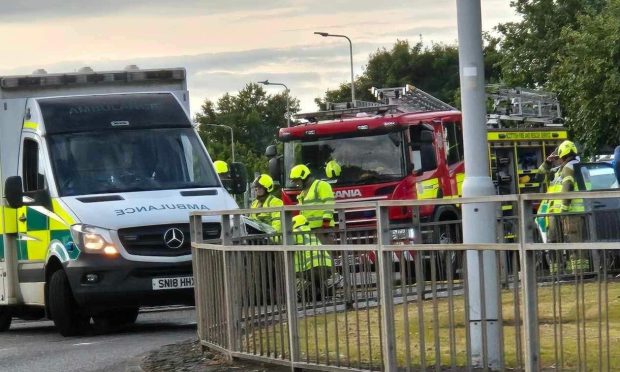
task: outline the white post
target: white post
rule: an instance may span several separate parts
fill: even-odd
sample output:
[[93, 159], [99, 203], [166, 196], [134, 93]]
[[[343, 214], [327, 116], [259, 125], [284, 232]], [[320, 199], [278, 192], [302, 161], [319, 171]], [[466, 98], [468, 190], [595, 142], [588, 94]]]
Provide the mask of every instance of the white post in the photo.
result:
[[[461, 91], [466, 175], [463, 186], [463, 196], [468, 197], [494, 195], [495, 191], [489, 173], [489, 164], [486, 135], [486, 118], [481, 23], [480, 0], [457, 0], [458, 33], [459, 47], [459, 64]], [[471, 360], [474, 368], [489, 368], [496, 371], [501, 366], [500, 343], [500, 323], [498, 308], [499, 284], [497, 280], [497, 262], [495, 252], [485, 251], [480, 255], [475, 251], [467, 251], [467, 270], [469, 314], [470, 324]], [[495, 231], [487, 227], [496, 225], [496, 206], [490, 203], [463, 204], [462, 213], [464, 243], [496, 243]], [[484, 268], [484, 284], [480, 283], [480, 267]], [[482, 334], [484, 328], [487, 335]], [[481, 256], [483, 263], [479, 262]]]

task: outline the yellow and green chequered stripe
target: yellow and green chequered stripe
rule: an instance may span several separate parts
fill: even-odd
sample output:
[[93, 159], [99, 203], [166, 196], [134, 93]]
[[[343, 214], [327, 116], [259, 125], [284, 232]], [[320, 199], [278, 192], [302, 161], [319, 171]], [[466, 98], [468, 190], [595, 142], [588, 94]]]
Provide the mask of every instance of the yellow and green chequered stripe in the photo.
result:
[[[25, 214], [26, 219], [25, 226], [20, 226], [21, 237], [18, 241], [18, 260], [45, 260], [50, 242], [54, 240], [58, 240], [66, 247], [72, 240], [69, 228], [74, 223], [74, 219], [65, 211], [57, 200], [52, 201], [53, 212], [38, 206], [32, 207], [22, 207], [17, 212], [18, 216]], [[79, 254], [79, 250], [69, 250], [69, 258], [75, 260]]]

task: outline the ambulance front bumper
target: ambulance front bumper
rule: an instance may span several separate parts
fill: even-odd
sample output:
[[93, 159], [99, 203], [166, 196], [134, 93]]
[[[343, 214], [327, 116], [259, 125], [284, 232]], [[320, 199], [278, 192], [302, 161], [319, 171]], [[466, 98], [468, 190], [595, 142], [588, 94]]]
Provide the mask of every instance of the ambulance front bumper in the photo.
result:
[[79, 260], [70, 262], [65, 269], [76, 301], [80, 306], [90, 310], [100, 310], [109, 308], [147, 306], [182, 305], [194, 305], [194, 295], [192, 269], [192, 261], [185, 261], [176, 263], [140, 262], [127, 260], [121, 257], [112, 258], [96, 254], [83, 254]]

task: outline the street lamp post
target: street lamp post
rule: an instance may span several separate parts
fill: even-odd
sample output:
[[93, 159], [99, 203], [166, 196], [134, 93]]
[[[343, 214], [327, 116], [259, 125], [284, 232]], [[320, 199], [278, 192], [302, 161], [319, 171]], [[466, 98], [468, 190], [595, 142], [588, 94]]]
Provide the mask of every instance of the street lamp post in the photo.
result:
[[344, 35], [335, 34], [331, 34], [326, 32], [314, 32], [314, 34], [319, 35], [323, 37], [339, 37], [347, 39], [349, 43], [350, 49], [350, 56], [351, 78], [351, 90], [352, 104], [355, 108], [356, 105], [355, 100], [354, 76], [353, 60], [352, 45], [350, 38]]
[[215, 127], [226, 128], [230, 131], [231, 141], [232, 163], [233, 162], [234, 164], [235, 160], [235, 156], [234, 139], [234, 135], [233, 128], [229, 126], [220, 124], [201, 124], [205, 126]]
[[287, 127], [290, 127], [290, 118], [289, 99], [290, 91], [286, 85], [282, 83], [276, 83], [270, 82], [267, 80], [263, 80], [265, 81], [261, 81], [257, 82], [260, 84], [267, 85], [277, 85], [282, 86], [285, 88], [286, 92], [286, 105], [287, 123]]

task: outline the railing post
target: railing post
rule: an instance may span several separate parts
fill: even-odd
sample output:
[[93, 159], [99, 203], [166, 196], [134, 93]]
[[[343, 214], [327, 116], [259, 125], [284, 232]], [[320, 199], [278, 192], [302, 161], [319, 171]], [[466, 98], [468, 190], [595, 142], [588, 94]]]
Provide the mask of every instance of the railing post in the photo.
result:
[[519, 234], [520, 256], [522, 275], [522, 286], [524, 310], [525, 346], [525, 367], [526, 371], [538, 371], [540, 366], [540, 351], [539, 334], [536, 271], [536, 262], [535, 251], [526, 250], [525, 245], [530, 242], [533, 242], [533, 224], [534, 218], [531, 204], [519, 196], [519, 223], [520, 229]]
[[[199, 290], [204, 288], [203, 280], [204, 274], [204, 268], [199, 263], [200, 258], [203, 256], [204, 252], [202, 248], [192, 248], [192, 266], [194, 281], [194, 292], [197, 322], [197, 333], [200, 341], [202, 342], [205, 337], [204, 321], [205, 313], [205, 305], [203, 295]], [[191, 214], [190, 217], [190, 236], [191, 242], [202, 244], [203, 243], [202, 222], [202, 215]]]
[[[232, 283], [230, 277], [230, 273], [234, 271], [229, 262], [228, 252], [224, 250], [220, 252], [222, 255], [222, 270], [224, 285], [224, 294], [226, 321], [227, 341], [227, 350], [230, 352], [235, 351], [235, 339], [237, 324], [237, 319], [235, 319], [234, 298]], [[231, 220], [231, 216], [227, 214], [222, 216], [222, 245], [224, 248], [233, 245]], [[239, 228], [239, 220], [238, 216], [234, 216], [234, 228]], [[228, 358], [232, 360], [232, 356], [229, 353]]]
[[286, 301], [288, 325], [289, 345], [291, 365], [291, 370], [296, 371], [295, 365], [300, 359], [299, 339], [297, 317], [297, 297], [296, 278], [294, 264], [294, 258], [295, 252], [288, 250], [290, 246], [295, 246], [294, 238], [292, 234], [292, 212], [283, 210], [281, 215], [282, 239], [284, 251], [284, 260]]
[[[347, 308], [350, 308], [353, 303], [352, 295], [351, 290], [351, 268], [349, 264], [351, 258], [351, 254], [349, 250], [342, 250], [341, 253], [342, 260], [341, 261], [343, 277], [344, 295], [344, 300]], [[338, 218], [339, 222], [338, 225], [340, 233], [340, 245], [347, 245], [348, 232], [346, 222], [346, 210], [342, 210], [338, 214]]]
[[377, 213], [378, 255], [378, 266], [381, 326], [381, 332], [383, 355], [383, 362], [384, 370], [388, 372], [392, 371], [396, 371], [396, 356], [395, 337], [394, 312], [392, 286], [393, 279], [392, 274], [393, 268], [392, 257], [393, 253], [389, 250], [384, 251], [383, 246], [390, 244], [389, 216], [387, 207], [377, 206]]

